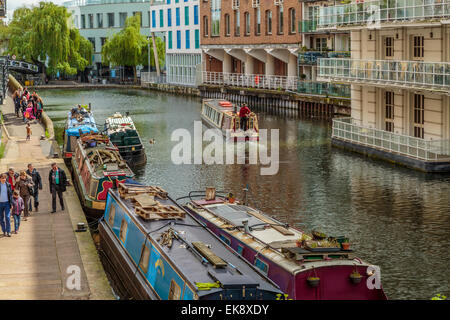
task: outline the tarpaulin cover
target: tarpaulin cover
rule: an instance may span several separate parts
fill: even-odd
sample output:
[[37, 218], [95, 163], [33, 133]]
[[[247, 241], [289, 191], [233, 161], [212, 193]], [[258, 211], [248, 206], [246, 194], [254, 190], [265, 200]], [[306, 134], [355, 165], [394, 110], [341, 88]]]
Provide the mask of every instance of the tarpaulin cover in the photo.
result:
[[66, 130], [66, 134], [69, 136], [79, 136], [80, 134], [80, 129], [82, 134], [87, 133], [97, 133], [99, 132], [97, 128], [90, 126], [86, 125], [82, 125], [76, 127], [70, 128]]

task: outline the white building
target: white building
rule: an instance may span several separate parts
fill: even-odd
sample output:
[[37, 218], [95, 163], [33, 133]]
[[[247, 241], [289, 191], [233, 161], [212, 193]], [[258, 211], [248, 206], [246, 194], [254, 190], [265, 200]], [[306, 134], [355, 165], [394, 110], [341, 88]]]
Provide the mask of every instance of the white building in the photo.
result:
[[199, 0], [167, 0], [163, 1], [155, 1], [151, 8], [151, 22], [150, 29], [152, 32], [164, 34], [166, 46], [166, 79], [168, 83], [186, 85], [195, 85], [198, 72], [197, 68], [201, 68], [201, 63], [199, 5]]
[[150, 36], [150, 0], [74, 0], [62, 3], [72, 15], [73, 25], [79, 29], [81, 35], [93, 43], [93, 65], [96, 72], [101, 69], [101, 53], [102, 47], [108, 37], [118, 32], [124, 27], [126, 18], [138, 14], [141, 16], [141, 35]]
[[333, 123], [333, 140], [336, 144], [425, 171], [450, 171], [450, 0], [374, 0], [320, 8], [318, 28], [337, 30], [349, 30], [351, 34], [351, 58], [327, 58], [319, 59], [318, 80], [346, 82], [351, 84], [352, 90], [351, 119], [335, 119]]

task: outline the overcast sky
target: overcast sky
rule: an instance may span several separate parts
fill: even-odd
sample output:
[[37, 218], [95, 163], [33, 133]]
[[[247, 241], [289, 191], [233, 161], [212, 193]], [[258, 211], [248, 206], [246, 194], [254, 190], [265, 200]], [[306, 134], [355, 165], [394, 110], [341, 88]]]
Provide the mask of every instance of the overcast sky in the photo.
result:
[[6, 0], [7, 8], [7, 15], [8, 19], [11, 19], [13, 13], [16, 8], [26, 5], [26, 6], [30, 6], [34, 4], [38, 4], [41, 1], [48, 2], [52, 2], [56, 4], [61, 4], [68, 0], [54, 0], [50, 1], [46, 0]]

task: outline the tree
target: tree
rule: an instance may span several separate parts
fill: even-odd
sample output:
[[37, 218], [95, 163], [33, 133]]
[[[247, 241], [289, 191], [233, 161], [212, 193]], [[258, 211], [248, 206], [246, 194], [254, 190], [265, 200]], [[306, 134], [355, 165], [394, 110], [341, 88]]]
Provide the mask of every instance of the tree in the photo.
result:
[[[148, 46], [150, 43], [150, 65], [154, 67], [155, 67], [155, 56], [153, 52], [152, 39], [151, 37], [146, 43], [146, 47], [142, 49], [142, 56], [141, 63], [144, 67], [148, 65]], [[165, 45], [164, 41], [160, 38], [156, 38], [156, 44], [159, 63], [159, 67], [163, 67], [165, 63]]]
[[[148, 40], [140, 32], [140, 19], [139, 15], [128, 17], [125, 23], [125, 27], [120, 31], [107, 39], [102, 49], [102, 60], [104, 65], [112, 64], [114, 66], [128, 66], [133, 67], [134, 77], [134, 81], [137, 81], [136, 65], [148, 65]], [[162, 50], [161, 54], [164, 55], [164, 45], [160, 39], [160, 44], [158, 47], [158, 53]]]
[[9, 53], [14, 54], [20, 59], [24, 59], [43, 66], [47, 63], [47, 68], [46, 73], [51, 74], [55, 74], [58, 72], [69, 75], [75, 74], [79, 71], [83, 71], [90, 63], [92, 51], [92, 46], [89, 41], [80, 36], [78, 30], [70, 28], [68, 22], [70, 14], [65, 7], [56, 5], [50, 2], [40, 2], [38, 6], [30, 8], [24, 7], [16, 9], [13, 14], [13, 18], [8, 27], [9, 39]]

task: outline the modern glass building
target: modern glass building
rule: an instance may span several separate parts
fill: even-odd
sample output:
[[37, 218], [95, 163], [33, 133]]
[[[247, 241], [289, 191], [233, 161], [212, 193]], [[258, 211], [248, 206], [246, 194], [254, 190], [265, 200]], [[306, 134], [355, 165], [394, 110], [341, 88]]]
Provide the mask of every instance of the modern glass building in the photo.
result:
[[155, 1], [151, 8], [150, 18], [151, 22], [150, 28], [151, 32], [160, 33], [165, 34], [166, 50], [166, 79], [168, 83], [186, 85], [195, 85], [197, 76], [200, 72], [201, 64], [200, 34], [199, 7], [199, 0], [167, 0], [163, 1]]
[[72, 15], [72, 22], [75, 27], [79, 29], [81, 35], [89, 40], [93, 45], [93, 68], [94, 74], [98, 74], [101, 69], [101, 53], [102, 47], [108, 37], [121, 30], [124, 26], [126, 18], [130, 16], [137, 15], [141, 15], [141, 35], [150, 36], [150, 0], [74, 0], [62, 3]]

